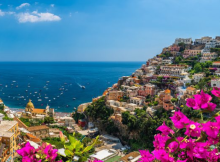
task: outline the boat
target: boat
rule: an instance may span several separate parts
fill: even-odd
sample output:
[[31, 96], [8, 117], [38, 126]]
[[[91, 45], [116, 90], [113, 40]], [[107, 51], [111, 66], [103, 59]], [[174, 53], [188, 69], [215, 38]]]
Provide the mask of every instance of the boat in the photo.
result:
[[48, 97], [45, 97], [45, 99], [48, 99]]
[[48, 84], [50, 81], [47, 81]]
[[18, 88], [18, 85], [15, 87]]
[[81, 86], [82, 89], [85, 89], [85, 86]]
[[13, 81], [11, 82], [15, 82], [17, 81]]
[[48, 101], [51, 102], [51, 100]]
[[76, 98], [73, 98], [73, 100], [76, 100]]
[[38, 99], [38, 101], [42, 101], [42, 99]]
[[7, 88], [7, 85], [4, 86]]

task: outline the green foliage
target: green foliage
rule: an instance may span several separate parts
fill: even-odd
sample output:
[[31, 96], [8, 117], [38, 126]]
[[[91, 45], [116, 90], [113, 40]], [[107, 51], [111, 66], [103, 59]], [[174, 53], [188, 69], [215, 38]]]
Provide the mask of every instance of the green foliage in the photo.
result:
[[200, 112], [199, 110], [191, 110], [193, 109], [186, 106], [184, 106], [182, 110], [182, 114], [183, 113], [190, 119], [200, 118], [201, 117]]
[[78, 123], [78, 120], [81, 119], [85, 119], [85, 115], [80, 113], [75, 112], [75, 114], [74, 112], [72, 116], [76, 123]]
[[70, 142], [69, 143], [64, 145], [66, 157], [69, 160], [65, 160], [68, 162], [72, 162], [72, 160], [74, 156], [78, 156], [79, 158], [78, 162], [82, 162], [87, 160], [87, 156], [86, 158], [87, 152], [88, 152], [92, 149], [98, 140], [99, 136], [97, 136], [95, 141], [92, 144], [92, 145], [84, 147], [84, 144], [78, 140], [74, 137], [75, 135], [74, 133], [72, 137], [70, 134], [69, 139]]
[[200, 63], [197, 63], [194, 67], [195, 72], [197, 73], [202, 72], [202, 67]]
[[220, 48], [211, 48], [210, 51], [212, 52], [216, 52], [220, 57]]
[[105, 130], [106, 130], [108, 134], [114, 134], [119, 131], [118, 128], [117, 128], [112, 120], [107, 120], [105, 123], [105, 127], [106, 125]]
[[97, 119], [108, 120], [109, 117], [113, 114], [113, 110], [109, 108], [106, 107], [105, 102], [105, 98], [103, 97], [101, 98], [87, 107], [85, 111], [87, 115], [91, 117], [95, 120]]
[[4, 108], [4, 104], [1, 104], [0, 106], [0, 110], [2, 110], [3, 112]]
[[54, 118], [50, 117], [45, 117], [44, 120], [45, 125], [46, 124], [50, 124], [54, 123]]
[[43, 141], [51, 144], [52, 145], [56, 146], [57, 149], [64, 148], [64, 144], [61, 142], [60, 138], [53, 137], [53, 138], [48, 137], [41, 140], [43, 140]]
[[4, 115], [4, 116], [3, 120], [7, 120], [12, 121], [13, 119], [8, 117], [7, 113], [2, 110], [0, 110], [0, 113]]
[[20, 119], [25, 125], [29, 127], [32, 126], [38, 126], [43, 124], [44, 122], [44, 120], [36, 119], [31, 119], [23, 118], [21, 117]]
[[172, 102], [174, 103], [178, 101], [178, 99], [176, 98], [172, 98], [171, 101]]
[[127, 96], [123, 96], [120, 100], [120, 102], [126, 102], [131, 98]]

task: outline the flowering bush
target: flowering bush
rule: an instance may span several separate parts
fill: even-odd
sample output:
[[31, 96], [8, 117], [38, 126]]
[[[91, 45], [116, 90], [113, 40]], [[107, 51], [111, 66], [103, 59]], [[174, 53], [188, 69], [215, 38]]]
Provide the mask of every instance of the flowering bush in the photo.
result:
[[[33, 146], [32, 147], [28, 141], [21, 149], [17, 150], [17, 152], [21, 157], [22, 155], [22, 162], [40, 162], [47, 161], [54, 162], [56, 161], [57, 153], [58, 150], [53, 148], [50, 143], [48, 146], [46, 143], [44, 143], [37, 149], [36, 150]], [[61, 161], [60, 161], [58, 162], [63, 162]]]
[[[216, 108], [216, 104], [211, 102], [212, 98], [210, 95], [205, 93], [202, 90], [201, 93], [194, 95], [194, 98], [187, 99], [186, 105], [196, 110], [200, 110], [201, 120], [193, 121], [187, 118], [180, 110], [175, 112], [171, 119], [175, 128], [173, 130], [167, 126], [166, 127], [165, 121], [158, 129], [161, 133], [155, 135], [153, 143], [155, 149], [151, 152], [144, 150], [140, 150], [141, 157], [141, 161], [144, 162], [160, 161], [163, 162], [196, 162], [200, 161], [217, 162], [220, 158], [220, 153], [216, 145], [219, 143], [220, 117], [218, 113], [211, 117], [207, 121], [203, 121], [203, 112], [207, 112], [211, 113]], [[214, 88], [211, 93], [217, 97], [220, 97], [220, 88]], [[185, 131], [184, 136], [185, 137], [177, 136], [179, 130]]]

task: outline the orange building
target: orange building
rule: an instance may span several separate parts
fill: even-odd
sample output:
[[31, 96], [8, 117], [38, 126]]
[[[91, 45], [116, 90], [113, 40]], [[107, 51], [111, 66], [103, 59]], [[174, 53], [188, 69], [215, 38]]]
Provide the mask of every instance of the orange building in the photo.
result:
[[168, 111], [169, 110], [173, 110], [174, 107], [171, 101], [172, 95], [171, 97], [171, 92], [168, 88], [166, 91], [165, 89], [165, 94], [163, 98], [163, 108]]
[[17, 155], [16, 151], [19, 147], [18, 144], [19, 140], [18, 136], [20, 135], [20, 132], [18, 128], [18, 124], [17, 121], [0, 121], [0, 137], [1, 141], [0, 150], [0, 161], [3, 162], [9, 161], [13, 160], [14, 156], [16, 156]]

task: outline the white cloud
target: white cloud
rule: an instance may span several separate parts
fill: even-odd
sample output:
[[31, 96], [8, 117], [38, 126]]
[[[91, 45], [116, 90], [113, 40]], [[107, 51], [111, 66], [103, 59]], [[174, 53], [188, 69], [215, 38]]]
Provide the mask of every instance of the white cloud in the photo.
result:
[[61, 19], [60, 17], [51, 13], [45, 12], [47, 13], [38, 13], [38, 11], [35, 11], [31, 13], [21, 13], [17, 15], [18, 19], [19, 22], [22, 23], [30, 22], [32, 23], [36, 22], [51, 21], [60, 21]]
[[19, 6], [15, 8], [18, 10], [21, 9], [21, 8], [30, 6], [30, 4], [28, 3], [23, 3]]
[[56, 5], [52, 4], [49, 6], [53, 7]]
[[0, 16], [4, 16], [5, 15], [5, 11], [4, 13], [1, 9], [0, 12]]

